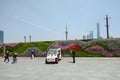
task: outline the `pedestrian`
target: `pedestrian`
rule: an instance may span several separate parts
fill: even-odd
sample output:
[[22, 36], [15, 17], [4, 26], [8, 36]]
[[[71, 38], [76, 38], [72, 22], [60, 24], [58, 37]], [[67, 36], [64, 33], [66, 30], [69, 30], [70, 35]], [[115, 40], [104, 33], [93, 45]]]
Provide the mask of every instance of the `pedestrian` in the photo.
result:
[[35, 51], [33, 49], [31, 52], [31, 59], [34, 59], [35, 55]]
[[75, 63], [75, 51], [73, 49], [72, 51], [73, 63]]
[[5, 63], [7, 59], [9, 63], [9, 51], [6, 51], [4, 54], [4, 59], [5, 57], [4, 61]]
[[13, 60], [12, 64], [17, 62], [17, 58], [18, 54], [16, 53], [14, 53], [13, 56]]

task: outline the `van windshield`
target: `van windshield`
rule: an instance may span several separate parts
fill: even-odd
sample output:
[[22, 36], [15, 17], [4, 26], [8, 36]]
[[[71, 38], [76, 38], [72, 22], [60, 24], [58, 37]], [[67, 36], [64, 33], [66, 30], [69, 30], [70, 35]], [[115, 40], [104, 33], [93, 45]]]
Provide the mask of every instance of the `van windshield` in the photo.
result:
[[49, 54], [57, 54], [57, 50], [55, 49], [50, 49], [48, 53]]

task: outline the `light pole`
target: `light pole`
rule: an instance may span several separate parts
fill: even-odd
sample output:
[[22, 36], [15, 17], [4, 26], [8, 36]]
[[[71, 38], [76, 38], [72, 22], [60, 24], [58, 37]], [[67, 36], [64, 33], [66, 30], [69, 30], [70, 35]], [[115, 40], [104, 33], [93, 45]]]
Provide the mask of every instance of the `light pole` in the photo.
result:
[[6, 48], [6, 44], [4, 42], [3, 44], [3, 54], [5, 54]]
[[24, 36], [24, 42], [26, 42], [26, 36]]
[[3, 33], [3, 43], [2, 41], [3, 47], [3, 54], [5, 54], [6, 50], [6, 45], [4, 41], [5, 40], [4, 35], [4, 31]]
[[31, 36], [29, 34], [29, 39], [31, 43]]

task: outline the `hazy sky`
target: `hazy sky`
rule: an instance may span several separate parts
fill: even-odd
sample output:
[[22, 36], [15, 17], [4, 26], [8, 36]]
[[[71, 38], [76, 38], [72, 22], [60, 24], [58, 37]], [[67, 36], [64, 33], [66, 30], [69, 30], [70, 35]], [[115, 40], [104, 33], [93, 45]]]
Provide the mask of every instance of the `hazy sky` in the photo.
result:
[[85, 35], [89, 34], [90, 31], [93, 31], [95, 39], [97, 36], [96, 26], [98, 21], [100, 24], [100, 28], [101, 36], [104, 38], [106, 38], [106, 32], [105, 21], [104, 19], [106, 14], [108, 14], [111, 18], [109, 21], [110, 28], [109, 26], [110, 34], [110, 36], [116, 37], [120, 37], [120, 0], [0, 0], [0, 30], [3, 30], [5, 34], [5, 42], [23, 42], [24, 40], [24, 36], [28, 37], [27, 38], [27, 41], [29, 41], [29, 35], [33, 36], [32, 37], [32, 41], [38, 41], [57, 40], [65, 40], [65, 30], [66, 24], [68, 27], [69, 35], [68, 39], [82, 39], [83, 35]]

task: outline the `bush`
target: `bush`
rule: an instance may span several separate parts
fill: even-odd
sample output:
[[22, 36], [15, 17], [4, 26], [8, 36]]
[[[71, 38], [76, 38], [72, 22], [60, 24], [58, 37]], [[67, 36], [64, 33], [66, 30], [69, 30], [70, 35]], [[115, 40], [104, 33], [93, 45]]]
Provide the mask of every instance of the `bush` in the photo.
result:
[[98, 45], [94, 46], [93, 46], [86, 49], [84, 50], [90, 53], [96, 53], [101, 54], [107, 57], [118, 56], [120, 56], [120, 49], [116, 49], [116, 50], [110, 52], [105, 50], [104, 48]]
[[[19, 43], [15, 46], [14, 47], [6, 46], [6, 51], [7, 49], [10, 53], [10, 55], [14, 55], [12, 54], [17, 52], [19, 54], [23, 54], [26, 49], [30, 47], [38, 47], [42, 52], [43, 50], [43, 52], [47, 50], [48, 46], [53, 42], [51, 41], [46, 41], [44, 42], [29, 42], [23, 43]], [[0, 48], [0, 55], [3, 55], [3, 48], [4, 47]]]
[[70, 53], [71, 52], [67, 49], [68, 50], [62, 50], [61, 52], [63, 57], [67, 57], [71, 56]]
[[[85, 51], [81, 50], [83, 51], [77, 51], [75, 55], [77, 57], [104, 57], [104, 55], [96, 53], [89, 53]], [[65, 57], [70, 57], [71, 56], [72, 58], [72, 55], [69, 50], [65, 50], [63, 51], [62, 52], [62, 56]]]

